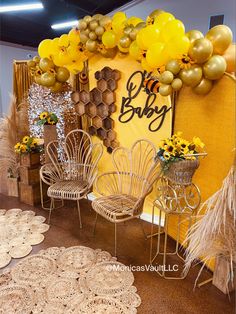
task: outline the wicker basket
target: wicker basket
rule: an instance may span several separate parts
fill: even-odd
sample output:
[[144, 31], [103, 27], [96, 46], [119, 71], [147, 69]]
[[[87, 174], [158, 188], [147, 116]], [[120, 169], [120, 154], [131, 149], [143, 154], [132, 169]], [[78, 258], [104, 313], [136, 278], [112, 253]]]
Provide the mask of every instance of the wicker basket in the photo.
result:
[[183, 160], [171, 163], [168, 169], [164, 171], [164, 176], [173, 182], [177, 184], [188, 185], [192, 183], [192, 178], [196, 170], [199, 166], [199, 159], [194, 159], [196, 160]]

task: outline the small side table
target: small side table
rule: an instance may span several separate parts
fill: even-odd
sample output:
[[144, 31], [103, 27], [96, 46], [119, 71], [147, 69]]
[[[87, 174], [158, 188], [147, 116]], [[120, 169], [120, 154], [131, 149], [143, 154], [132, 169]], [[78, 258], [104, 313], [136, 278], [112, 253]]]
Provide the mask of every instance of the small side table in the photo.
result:
[[[160, 185], [158, 189], [158, 198], [153, 202], [151, 235], [150, 258], [150, 264], [154, 266], [153, 264], [157, 257], [161, 255], [162, 257], [162, 264], [158, 266], [156, 272], [165, 279], [183, 279], [186, 277], [187, 273], [180, 276], [166, 276], [169, 269], [166, 264], [167, 256], [172, 255], [176, 255], [180, 260], [184, 261], [184, 258], [179, 254], [181, 246], [180, 243], [180, 229], [181, 219], [184, 218], [188, 223], [188, 230], [192, 224], [193, 212], [199, 207], [201, 200], [200, 189], [193, 183], [185, 185], [176, 184], [163, 177]], [[169, 218], [174, 215], [179, 218], [178, 219], [177, 235], [175, 249], [172, 253], [167, 250], [167, 243], [169, 222]], [[154, 224], [155, 210], [159, 210], [159, 215], [158, 232], [154, 234]], [[157, 244], [153, 255], [153, 249], [154, 235], [157, 235]], [[164, 247], [162, 251], [160, 250], [162, 237], [164, 238]], [[164, 219], [164, 225], [162, 228], [162, 219]]]

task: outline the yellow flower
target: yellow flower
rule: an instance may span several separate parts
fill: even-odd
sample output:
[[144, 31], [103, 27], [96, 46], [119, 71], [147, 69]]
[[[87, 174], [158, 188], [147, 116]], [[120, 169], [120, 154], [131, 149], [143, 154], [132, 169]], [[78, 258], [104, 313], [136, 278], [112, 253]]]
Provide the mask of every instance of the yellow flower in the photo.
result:
[[171, 154], [173, 154], [175, 150], [175, 149], [172, 143], [168, 143], [168, 144], [165, 148], [165, 150]]
[[180, 131], [176, 132], [173, 136], [173, 138], [178, 138], [182, 136], [183, 132]]
[[46, 119], [48, 117], [48, 113], [49, 112], [45, 111], [41, 113], [39, 117], [40, 117], [41, 120]]
[[29, 146], [32, 148], [36, 148], [36, 147], [38, 143], [36, 139], [34, 138], [32, 141], [31, 145]]
[[24, 153], [27, 151], [27, 146], [25, 144], [21, 144], [20, 146], [20, 150], [23, 154]]
[[55, 121], [49, 117], [48, 119], [47, 117], [47, 122], [52, 125], [56, 124], [55, 123]]
[[203, 143], [199, 137], [194, 137], [193, 140], [194, 145], [197, 147], [204, 148], [205, 144]]
[[164, 148], [168, 145], [166, 140], [162, 140], [159, 142], [159, 147], [162, 149], [166, 149]]
[[182, 55], [180, 59], [178, 61], [179, 65], [181, 69], [189, 69], [192, 65], [193, 63], [194, 65], [194, 61], [192, 60], [191, 59], [188, 55]]
[[21, 143], [17, 142], [19, 143], [16, 143], [15, 147], [14, 145], [15, 152], [19, 153], [20, 151]]
[[29, 136], [24, 136], [22, 140], [22, 143], [27, 144], [30, 138]]
[[169, 160], [171, 156], [169, 152], [165, 151], [163, 154], [163, 156], [165, 160]]
[[182, 149], [184, 149], [189, 146], [190, 143], [186, 140], [182, 139], [180, 139], [178, 143], [178, 146]]

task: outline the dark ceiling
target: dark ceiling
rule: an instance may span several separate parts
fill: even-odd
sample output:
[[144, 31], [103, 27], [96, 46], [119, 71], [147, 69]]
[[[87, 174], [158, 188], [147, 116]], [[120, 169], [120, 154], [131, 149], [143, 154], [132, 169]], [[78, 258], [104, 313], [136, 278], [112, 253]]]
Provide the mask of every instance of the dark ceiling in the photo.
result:
[[[46, 38], [53, 38], [59, 36], [63, 33], [67, 33], [70, 29], [52, 30], [50, 25], [57, 23], [78, 19], [83, 17], [86, 15], [93, 15], [97, 13], [106, 14], [119, 7], [131, 1], [123, 0], [41, 0], [45, 9], [40, 10], [9, 13], [0, 13], [0, 40], [8, 42], [35, 47], [37, 47], [40, 41]], [[1, 5], [21, 4], [38, 2], [40, 0], [0, 0]]]

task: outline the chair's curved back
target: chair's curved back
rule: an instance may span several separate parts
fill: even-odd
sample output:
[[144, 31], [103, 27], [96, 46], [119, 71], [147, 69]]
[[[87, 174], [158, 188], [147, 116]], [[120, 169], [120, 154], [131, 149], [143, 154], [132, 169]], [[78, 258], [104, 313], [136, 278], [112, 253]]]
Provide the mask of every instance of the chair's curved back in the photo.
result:
[[154, 145], [151, 141], [144, 139], [140, 139], [134, 143], [130, 150], [120, 147], [113, 151], [112, 157], [113, 163], [115, 167], [119, 177], [119, 183], [120, 193], [132, 195], [140, 199], [145, 197], [151, 190], [153, 184], [157, 178], [159, 174], [159, 165], [157, 161], [155, 161], [156, 149]]

